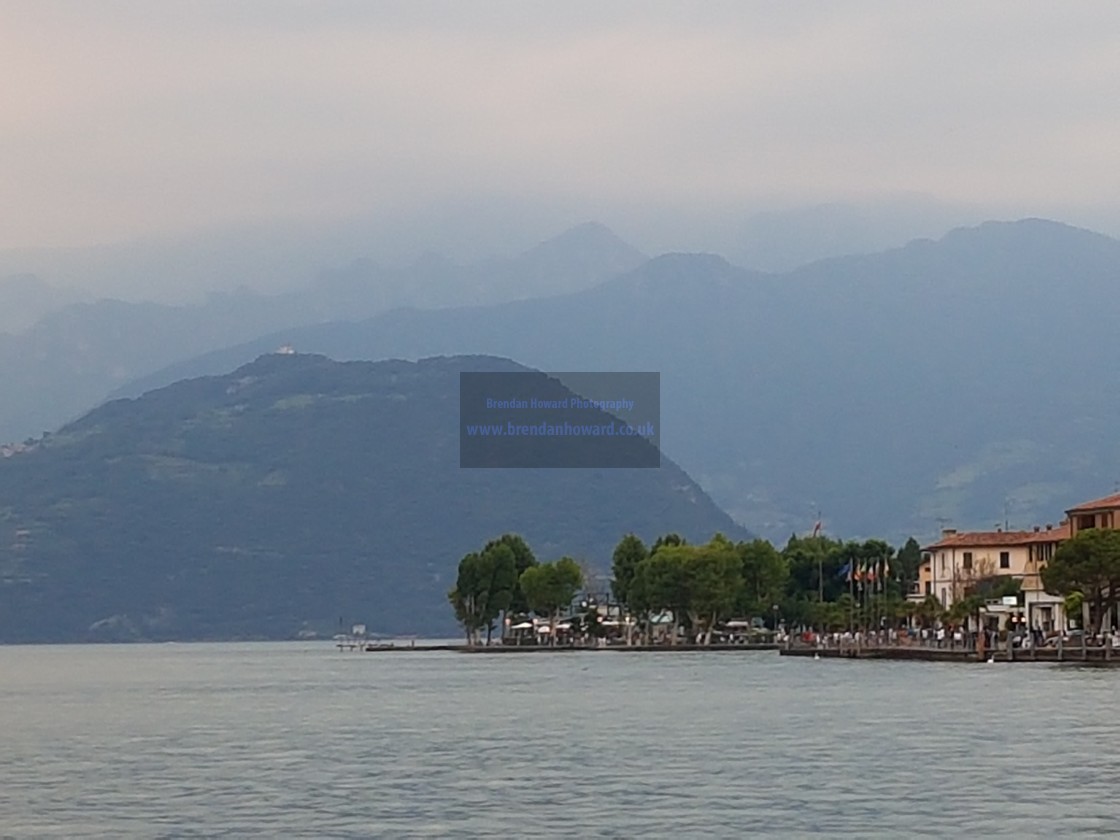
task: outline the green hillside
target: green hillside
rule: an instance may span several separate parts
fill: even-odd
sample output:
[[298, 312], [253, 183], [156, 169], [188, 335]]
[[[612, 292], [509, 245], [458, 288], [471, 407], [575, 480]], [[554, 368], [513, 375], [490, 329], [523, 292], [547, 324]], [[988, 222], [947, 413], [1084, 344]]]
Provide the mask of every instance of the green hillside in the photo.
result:
[[24, 451], [0, 460], [0, 641], [104, 639], [285, 638], [307, 631], [330, 635], [341, 619], [365, 621], [374, 632], [452, 634], [445, 596], [462, 553], [508, 529], [523, 534], [542, 559], [569, 553], [606, 569], [613, 544], [629, 530], [649, 539], [670, 529], [700, 540], [719, 530], [737, 538], [745, 534], [689, 477], [665, 458], [660, 469], [459, 469], [458, 386], [460, 371], [526, 370], [509, 361], [490, 357], [339, 363], [320, 356], [268, 355], [228, 375], [183, 381], [135, 399], [110, 402]]

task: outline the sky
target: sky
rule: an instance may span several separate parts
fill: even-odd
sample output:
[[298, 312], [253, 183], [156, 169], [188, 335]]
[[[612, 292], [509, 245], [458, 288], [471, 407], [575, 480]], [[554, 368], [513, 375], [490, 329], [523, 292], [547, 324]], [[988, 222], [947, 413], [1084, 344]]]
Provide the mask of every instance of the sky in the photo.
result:
[[1120, 3], [1106, 2], [796, 2], [616, 2], [593, 0], [492, 2], [223, 0], [219, 2], [4, 0], [0, 19], [0, 249], [84, 246], [267, 223], [328, 226], [359, 218], [384, 221], [470, 215], [494, 221], [537, 214], [542, 223], [598, 219], [652, 247], [671, 245], [673, 224], [695, 231], [729, 214], [904, 196], [999, 217], [1042, 215], [1105, 229], [1116, 222], [1120, 175], [1115, 153], [1120, 139]]

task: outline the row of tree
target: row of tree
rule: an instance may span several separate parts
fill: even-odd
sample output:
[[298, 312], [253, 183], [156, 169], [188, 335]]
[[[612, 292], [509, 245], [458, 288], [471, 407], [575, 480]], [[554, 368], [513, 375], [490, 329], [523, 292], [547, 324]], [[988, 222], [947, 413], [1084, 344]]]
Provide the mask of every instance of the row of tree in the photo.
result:
[[572, 602], [583, 586], [584, 576], [580, 566], [573, 558], [563, 557], [555, 562], [539, 563], [524, 539], [514, 534], [506, 534], [487, 543], [481, 551], [468, 554], [460, 560], [455, 587], [447, 595], [470, 645], [479, 644], [485, 631], [486, 644], [490, 643], [496, 621], [501, 623], [510, 614], [523, 615], [531, 612], [549, 617], [553, 638], [557, 618]]
[[[734, 617], [771, 625], [808, 626], [829, 630], [880, 627], [905, 621], [961, 623], [978, 614], [988, 600], [1019, 592], [1020, 581], [983, 570], [964, 583], [948, 610], [933, 596], [917, 602], [906, 598], [917, 578], [922, 552], [913, 538], [897, 550], [882, 540], [841, 541], [822, 536], [792, 537], [781, 550], [764, 539], [735, 543], [718, 534], [706, 543], [691, 545], [678, 534], [666, 534], [647, 547], [636, 535], [628, 534], [617, 545], [612, 555], [610, 595], [635, 621], [642, 638], [649, 641], [656, 622], [671, 621], [670, 641], [682, 637], [706, 644], [722, 621]], [[572, 557], [541, 564], [521, 537], [508, 533], [463, 558], [449, 599], [471, 645], [490, 640], [496, 624], [510, 615], [547, 615], [555, 639], [556, 619], [569, 608], [586, 582], [582, 568]], [[1088, 530], [1061, 545], [1041, 574], [1046, 591], [1066, 596], [1071, 606], [1087, 603], [1095, 632], [1103, 616], [1120, 601], [1120, 531]]]
[[[823, 537], [793, 537], [781, 551], [765, 540], [734, 543], [718, 534], [705, 544], [691, 545], [678, 534], [669, 533], [647, 547], [635, 534], [625, 535], [613, 552], [610, 591], [613, 601], [637, 621], [640, 633], [648, 640], [655, 620], [673, 620], [672, 640], [683, 634], [702, 643], [710, 640], [717, 625], [732, 616], [777, 624], [779, 617], [791, 623], [810, 623], [821, 618], [820, 595], [832, 604], [848, 590], [841, 570], [880, 558], [897, 559], [890, 583], [882, 582], [883, 593], [904, 591], [907, 575], [914, 576], [921, 553], [913, 540], [898, 554], [883, 542], [845, 543]], [[509, 615], [524, 616], [532, 613], [550, 618], [553, 639], [556, 620], [581, 591], [586, 577], [577, 561], [566, 557], [552, 563], [539, 563], [522, 537], [508, 533], [462, 558], [449, 600], [470, 644], [490, 641], [495, 627]], [[847, 618], [867, 618], [852, 611]]]

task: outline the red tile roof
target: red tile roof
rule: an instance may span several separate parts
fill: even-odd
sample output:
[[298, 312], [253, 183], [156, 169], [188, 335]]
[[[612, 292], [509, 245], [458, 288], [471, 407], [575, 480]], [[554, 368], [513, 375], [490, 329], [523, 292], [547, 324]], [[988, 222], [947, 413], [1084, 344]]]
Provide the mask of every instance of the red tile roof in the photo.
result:
[[1065, 521], [1050, 530], [1042, 529], [1030, 532], [1028, 537], [1025, 542], [1030, 543], [1034, 543], [1058, 541], [1062, 541], [1070, 538], [1071, 534], [1069, 521]]
[[1061, 541], [1070, 537], [1069, 524], [1065, 523], [1049, 530], [964, 532], [945, 536], [940, 540], [923, 548], [924, 552], [946, 548], [975, 548], [1013, 546], [1018, 546], [1041, 542]]
[[1067, 510], [1067, 513], [1105, 509], [1111, 509], [1120, 508], [1120, 492], [1115, 494], [1080, 504], [1072, 508]]

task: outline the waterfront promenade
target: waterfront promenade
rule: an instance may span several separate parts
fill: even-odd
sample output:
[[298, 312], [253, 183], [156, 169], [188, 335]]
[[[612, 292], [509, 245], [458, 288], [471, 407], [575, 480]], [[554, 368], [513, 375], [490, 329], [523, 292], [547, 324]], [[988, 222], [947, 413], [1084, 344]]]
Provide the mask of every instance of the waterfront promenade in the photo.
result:
[[1104, 666], [1120, 666], [1120, 648], [1114, 647], [1110, 638], [1106, 638], [1103, 643], [1083, 645], [1078, 639], [1071, 643], [1018, 647], [1003, 641], [993, 647], [946, 643], [941, 645], [929, 642], [924, 643], [907, 640], [880, 640], [873, 638], [844, 639], [827, 644], [794, 639], [780, 650], [780, 655], [813, 658], [833, 658], [947, 662], [1081, 663]]

